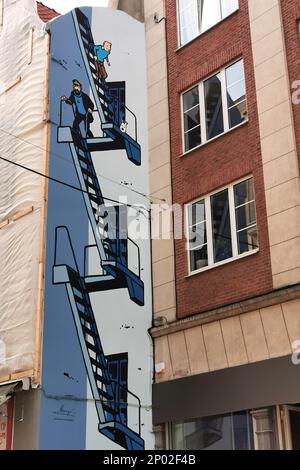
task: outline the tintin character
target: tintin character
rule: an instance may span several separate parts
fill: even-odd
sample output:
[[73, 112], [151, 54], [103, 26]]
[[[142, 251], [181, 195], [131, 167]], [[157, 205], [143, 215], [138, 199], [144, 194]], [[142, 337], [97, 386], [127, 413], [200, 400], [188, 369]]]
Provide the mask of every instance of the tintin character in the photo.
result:
[[109, 56], [111, 52], [112, 45], [113, 44], [108, 41], [104, 41], [102, 45], [94, 45], [93, 48], [94, 57], [97, 77], [100, 80], [105, 80], [108, 76], [104, 63], [106, 61], [108, 66], [110, 66]]

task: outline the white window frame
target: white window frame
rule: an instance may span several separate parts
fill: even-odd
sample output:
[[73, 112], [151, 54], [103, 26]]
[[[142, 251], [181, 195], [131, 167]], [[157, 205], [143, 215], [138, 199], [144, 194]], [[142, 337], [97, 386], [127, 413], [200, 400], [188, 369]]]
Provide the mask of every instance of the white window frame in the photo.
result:
[[[186, 248], [188, 259], [188, 277], [198, 274], [235, 261], [255, 254], [259, 252], [259, 240], [258, 243], [258, 247], [245, 253], [239, 254], [238, 245], [236, 215], [236, 211], [234, 195], [234, 187], [240, 183], [252, 179], [253, 181], [253, 188], [255, 207], [256, 210], [256, 200], [253, 174], [235, 181], [229, 185], [227, 185], [204, 196], [196, 199], [186, 204], [185, 205], [185, 226]], [[231, 229], [232, 257], [219, 262], [214, 262], [213, 231], [212, 225], [211, 202], [211, 197], [225, 190], [228, 190], [229, 206]], [[208, 262], [208, 266], [206, 266], [197, 270], [191, 270], [189, 231], [189, 217], [188, 210], [190, 206], [202, 200], [205, 200], [205, 213], [206, 219]], [[257, 217], [255, 226], [257, 227]]]
[[217, 25], [228, 18], [235, 13], [240, 9], [239, 0], [238, 1], [238, 5], [236, 9], [230, 13], [223, 17], [222, 18], [222, 13], [221, 0], [219, 0], [220, 9], [221, 15], [221, 19], [215, 23], [209, 28], [201, 33], [201, 26], [200, 22], [199, 13], [198, 16], [197, 20], [198, 28], [198, 33], [195, 37], [188, 41], [183, 44], [181, 44], [181, 20], [180, 15], [179, 0], [176, 0], [177, 32], [177, 38], [178, 50], [179, 50], [192, 42], [200, 36], [204, 34], [208, 31], [209, 31]]
[[[181, 111], [182, 146], [183, 150], [183, 156], [205, 145], [247, 123], [249, 118], [233, 127], [229, 127], [229, 115], [228, 110], [235, 106], [229, 107], [227, 101], [227, 89], [226, 70], [242, 60], [244, 66], [244, 61], [243, 57], [238, 58], [233, 61], [220, 70], [213, 73], [197, 84], [195, 84], [181, 93], [180, 103]], [[207, 139], [206, 118], [205, 100], [204, 87], [204, 83], [216, 75], [220, 75], [221, 82], [222, 104], [223, 115], [224, 131], [218, 135], [210, 139]], [[185, 144], [185, 140], [184, 115], [183, 98], [186, 93], [198, 86], [200, 113], [201, 140], [201, 144], [186, 151]], [[245, 100], [241, 100], [236, 104], [239, 104], [246, 100], [247, 108], [248, 111], [247, 90], [246, 91], [246, 96]], [[246, 85], [246, 76], [245, 78], [245, 87]]]

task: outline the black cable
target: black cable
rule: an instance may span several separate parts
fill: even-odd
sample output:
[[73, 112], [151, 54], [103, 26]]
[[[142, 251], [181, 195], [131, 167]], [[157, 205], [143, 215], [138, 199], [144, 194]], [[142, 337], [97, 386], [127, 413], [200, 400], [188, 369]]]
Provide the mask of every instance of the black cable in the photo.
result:
[[[27, 167], [21, 164], [17, 163], [5, 158], [0, 156], [0, 159], [6, 162], [21, 168], [25, 170], [47, 179], [82, 193], [89, 194], [88, 191], [84, 190], [80, 188], [47, 175]], [[121, 205], [125, 205], [134, 209], [138, 211], [146, 210], [146, 211], [150, 213], [150, 210], [146, 208], [138, 208], [135, 206], [131, 204], [125, 204], [111, 198], [109, 198], [102, 196], [103, 199], [107, 201], [116, 203]]]
[[[47, 150], [41, 146], [37, 145], [32, 142], [22, 138], [10, 132], [5, 130], [2, 128], [0, 128], [0, 131], [22, 142], [32, 146], [47, 153], [48, 155], [52, 155], [61, 159], [71, 164], [71, 162], [66, 158], [61, 155], [51, 151]], [[98, 176], [111, 182], [119, 186], [127, 189], [144, 197], [150, 201], [150, 203], [152, 198], [151, 196], [133, 189], [113, 179], [103, 175], [96, 172], [97, 176]], [[164, 199], [153, 197], [156, 199], [162, 201], [160, 202], [165, 202], [165, 200]], [[59, 126], [55, 123], [51, 122], [51, 124], [55, 125], [57, 127]]]

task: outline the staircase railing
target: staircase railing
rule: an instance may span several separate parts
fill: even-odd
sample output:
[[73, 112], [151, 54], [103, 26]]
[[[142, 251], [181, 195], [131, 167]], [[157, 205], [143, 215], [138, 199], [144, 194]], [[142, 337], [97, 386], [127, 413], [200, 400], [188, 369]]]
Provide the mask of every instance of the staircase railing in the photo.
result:
[[[137, 265], [136, 267], [137, 273], [136, 273], [139, 278], [141, 277], [141, 262], [140, 249], [137, 243], [135, 243], [129, 236], [127, 239], [129, 243], [128, 246], [128, 254], [130, 249], [130, 244], [134, 247], [135, 247], [137, 255]], [[130, 270], [129, 261], [129, 253], [128, 255], [128, 266]]]
[[[121, 411], [120, 409], [122, 405], [126, 405], [127, 407], [131, 406], [132, 407], [136, 407], [138, 412], [138, 434], [141, 435], [141, 401], [138, 396], [133, 393], [130, 391], [119, 382], [111, 378], [111, 382], [115, 384], [119, 390], [123, 390], [129, 395], [134, 398], [134, 399], [137, 404], [132, 403], [124, 402], [121, 401], [116, 399], [116, 395], [120, 396], [119, 395], [119, 393], [115, 395], [113, 404], [115, 405], [119, 415], [120, 415]], [[104, 400], [100, 398], [101, 402]], [[107, 400], [106, 403], [110, 403]]]
[[69, 247], [71, 250], [75, 268], [79, 274], [79, 269], [76, 258], [75, 253], [73, 246], [68, 228], [65, 226], [57, 226], [55, 230], [54, 254], [54, 266], [58, 266], [63, 264], [59, 262], [58, 257], [57, 251], [58, 249], [58, 238], [59, 232], [63, 233], [63, 231], [66, 235], [69, 243]]

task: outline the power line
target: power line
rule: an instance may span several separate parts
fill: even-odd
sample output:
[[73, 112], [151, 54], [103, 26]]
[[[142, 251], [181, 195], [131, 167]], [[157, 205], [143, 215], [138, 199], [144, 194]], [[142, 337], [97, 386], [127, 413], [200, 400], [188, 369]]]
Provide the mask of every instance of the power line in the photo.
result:
[[[10, 132], [5, 130], [2, 128], [0, 128], [0, 131], [22, 142], [32, 146], [47, 153], [47, 154], [52, 155], [61, 159], [71, 164], [71, 163], [68, 159], [63, 156], [52, 151], [50, 151], [28, 140], [22, 138]], [[121, 187], [140, 195], [145, 198], [152, 202], [152, 196], [146, 194], [133, 189], [113, 179], [99, 173], [95, 171], [96, 175]], [[160, 202], [165, 202], [165, 200], [164, 199], [153, 197], [156, 199], [162, 201]], [[53, 124], [57, 126], [56, 122], [51, 124]]]
[[[88, 191], [82, 189], [73, 185], [47, 175], [27, 167], [21, 164], [17, 163], [5, 158], [0, 156], [0, 159], [8, 163], [23, 169], [37, 175], [45, 178], [51, 181], [55, 182], [64, 186], [82, 193], [89, 194]], [[145, 211], [150, 212], [150, 210], [149, 209], [137, 207], [131, 204], [121, 202], [111, 198], [109, 198], [102, 196], [103, 200], [116, 203], [118, 204], [122, 204], [132, 208], [138, 211], [147, 210]]]

